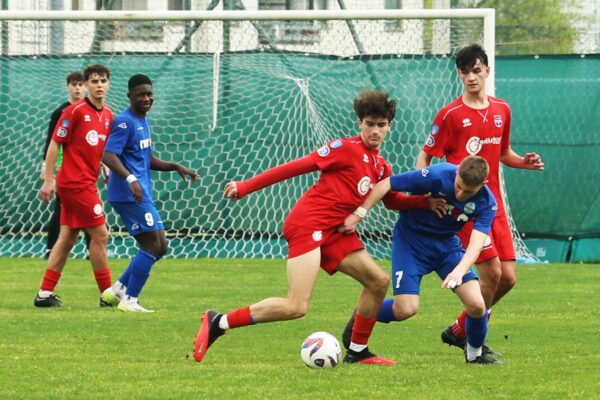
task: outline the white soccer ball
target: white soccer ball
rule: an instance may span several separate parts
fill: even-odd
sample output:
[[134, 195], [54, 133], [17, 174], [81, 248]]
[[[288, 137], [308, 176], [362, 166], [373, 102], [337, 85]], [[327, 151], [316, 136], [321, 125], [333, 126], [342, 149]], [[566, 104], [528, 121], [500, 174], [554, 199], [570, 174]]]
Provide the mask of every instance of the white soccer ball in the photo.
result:
[[307, 337], [302, 344], [301, 349], [301, 358], [306, 365], [311, 368], [333, 368], [338, 364], [341, 358], [342, 352], [339, 342], [334, 336], [326, 332], [315, 332]]

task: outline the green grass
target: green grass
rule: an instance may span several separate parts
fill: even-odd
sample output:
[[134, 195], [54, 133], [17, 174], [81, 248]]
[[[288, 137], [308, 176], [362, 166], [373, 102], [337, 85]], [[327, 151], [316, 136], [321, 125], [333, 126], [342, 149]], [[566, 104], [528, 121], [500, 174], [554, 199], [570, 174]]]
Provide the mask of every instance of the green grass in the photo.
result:
[[[201, 312], [211, 307], [225, 312], [265, 297], [286, 295], [285, 260], [228, 260], [224, 259], [162, 260], [155, 268], [141, 299], [143, 305], [158, 310], [152, 315], [134, 315], [98, 308], [98, 294], [89, 264], [80, 260], [70, 260], [57, 290], [65, 306], [59, 309], [36, 309], [31, 305], [46, 265], [39, 259], [0, 258], [0, 399], [108, 399], [388, 399], [531, 399], [600, 398], [600, 358], [599, 265], [525, 265], [519, 267], [519, 284], [494, 310], [488, 344], [503, 354], [504, 365], [489, 366], [465, 365], [461, 351], [441, 344], [439, 335], [460, 309], [458, 300], [449, 291], [440, 289], [437, 277], [430, 274], [422, 284], [421, 314], [406, 322], [377, 326], [370, 342], [374, 352], [398, 361], [395, 367], [351, 366], [342, 364], [333, 370], [309, 370], [299, 358], [300, 342], [313, 331], [326, 330], [339, 337], [358, 296], [359, 286], [348, 277], [320, 275], [309, 314], [302, 320], [261, 325], [231, 331], [217, 342], [200, 365], [191, 360], [191, 350]], [[126, 266], [127, 260], [111, 261], [114, 280]]]

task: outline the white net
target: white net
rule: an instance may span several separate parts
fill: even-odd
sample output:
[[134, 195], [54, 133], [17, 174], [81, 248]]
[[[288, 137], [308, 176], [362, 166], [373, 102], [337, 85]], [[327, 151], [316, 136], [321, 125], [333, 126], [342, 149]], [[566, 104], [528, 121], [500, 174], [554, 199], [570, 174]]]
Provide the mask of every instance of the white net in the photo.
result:
[[[108, 103], [116, 114], [128, 106], [126, 83], [131, 74], [144, 73], [154, 80], [155, 104], [149, 115], [153, 122], [153, 144], [158, 157], [183, 163], [201, 175], [195, 186], [182, 182], [176, 173], [154, 173], [155, 199], [170, 241], [169, 257], [286, 257], [286, 246], [281, 234], [282, 222], [298, 197], [318, 178], [316, 173], [277, 184], [232, 204], [221, 197], [226, 181], [248, 178], [268, 168], [302, 156], [334, 138], [355, 135], [359, 131], [351, 103], [360, 90], [370, 87], [388, 91], [399, 103], [395, 125], [382, 151], [397, 173], [412, 168], [437, 110], [462, 91], [454, 71], [452, 53], [465, 44], [482, 41], [483, 24], [481, 19], [430, 19], [388, 20], [377, 19], [281, 20], [160, 21], [85, 21], [3, 20], [1, 25], [2, 55], [0, 59], [0, 118], [3, 155], [0, 160], [1, 234], [0, 254], [13, 256], [42, 255], [45, 250], [45, 228], [52, 210], [37, 198], [39, 168], [49, 115], [66, 97], [64, 79], [68, 73], [92, 63], [105, 63], [112, 71]], [[379, 206], [361, 229], [368, 248], [376, 258], [388, 258], [390, 235], [395, 215]], [[124, 230], [115, 211], [105, 201], [110, 231], [109, 252], [114, 256], [130, 256], [137, 246]], [[86, 254], [82, 242], [73, 250], [78, 257]], [[98, 184], [105, 199], [104, 184]]]

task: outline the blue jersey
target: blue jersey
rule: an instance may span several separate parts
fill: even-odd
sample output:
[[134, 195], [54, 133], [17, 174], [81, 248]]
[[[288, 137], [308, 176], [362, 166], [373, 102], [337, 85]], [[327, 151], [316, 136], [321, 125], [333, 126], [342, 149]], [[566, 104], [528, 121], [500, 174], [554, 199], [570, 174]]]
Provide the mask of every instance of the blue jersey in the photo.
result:
[[426, 234], [427, 236], [446, 237], [455, 235], [468, 220], [474, 220], [474, 229], [484, 233], [488, 234], [497, 209], [497, 204], [494, 196], [486, 185], [474, 196], [465, 201], [456, 200], [454, 185], [458, 167], [449, 163], [442, 163], [433, 165], [421, 170], [417, 170], [395, 175], [390, 178], [392, 190], [420, 194], [431, 193], [433, 197], [446, 199], [447, 205], [447, 212], [441, 219], [433, 211], [422, 209], [416, 209], [402, 212], [398, 224], [406, 226], [414, 232]]
[[[143, 191], [143, 201], [152, 201], [152, 183], [150, 165], [152, 150], [150, 120], [138, 117], [128, 108], [118, 115], [113, 123], [110, 135], [104, 150], [117, 155], [126, 169], [135, 175]], [[134, 200], [130, 187], [126, 180], [111, 171], [107, 190], [109, 202], [133, 202]]]

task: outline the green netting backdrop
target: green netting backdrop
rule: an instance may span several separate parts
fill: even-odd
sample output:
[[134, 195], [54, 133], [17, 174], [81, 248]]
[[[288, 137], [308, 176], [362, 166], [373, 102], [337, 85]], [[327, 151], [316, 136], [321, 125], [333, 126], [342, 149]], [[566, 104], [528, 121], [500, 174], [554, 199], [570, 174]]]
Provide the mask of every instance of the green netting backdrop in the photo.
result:
[[[51, 207], [43, 206], [37, 196], [39, 167], [48, 118], [53, 108], [65, 100], [65, 92], [61, 83], [68, 72], [92, 63], [106, 63], [113, 71], [108, 103], [116, 114], [127, 106], [126, 81], [132, 74], [144, 72], [154, 80], [156, 101], [149, 117], [154, 121], [153, 143], [159, 157], [183, 162], [202, 175], [195, 187], [182, 182], [177, 175], [155, 175], [155, 197], [171, 239], [171, 256], [286, 256], [285, 245], [280, 236], [281, 223], [292, 205], [317, 175], [302, 176], [282, 186], [269, 188], [233, 205], [222, 199], [222, 186], [229, 180], [249, 177], [265, 169], [310, 152], [332, 138], [356, 134], [357, 129], [351, 103], [357, 92], [366, 87], [380, 85], [400, 101], [395, 126], [382, 152], [398, 172], [412, 165], [437, 110], [461, 92], [451, 57], [405, 56], [378, 56], [346, 58], [252, 52], [224, 55], [220, 69], [216, 127], [213, 122], [213, 56], [117, 55], [55, 58], [9, 57], [0, 58], [0, 255], [41, 255], [44, 251], [44, 226], [49, 219]], [[600, 236], [600, 122], [600, 56], [574, 57], [502, 58], [496, 60], [496, 95], [508, 100], [513, 110], [512, 145], [517, 152], [536, 151], [542, 155], [547, 166], [544, 172], [505, 170], [510, 208], [519, 231], [544, 237]], [[113, 256], [131, 254], [135, 246], [122, 229], [116, 213], [107, 206]], [[363, 231], [375, 256], [387, 257], [390, 225], [375, 221]]]

